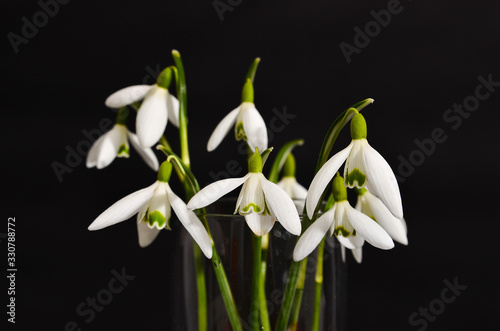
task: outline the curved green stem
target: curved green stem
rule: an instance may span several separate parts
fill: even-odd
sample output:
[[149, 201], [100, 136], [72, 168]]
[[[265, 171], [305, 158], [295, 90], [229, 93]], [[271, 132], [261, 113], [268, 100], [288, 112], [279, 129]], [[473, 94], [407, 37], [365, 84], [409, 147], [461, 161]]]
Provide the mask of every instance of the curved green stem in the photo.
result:
[[188, 167], [190, 167], [190, 160], [188, 143], [187, 120], [187, 93], [184, 69], [180, 54], [177, 50], [173, 50], [172, 54], [174, 61], [177, 70], [173, 70], [176, 78], [176, 85], [179, 102], [179, 129], [181, 149], [181, 157], [184, 163]]
[[256, 58], [255, 58], [250, 67], [245, 78], [245, 82], [248, 79], [250, 79], [252, 83], [253, 83], [258, 65], [261, 59], [258, 57]]
[[213, 250], [212, 263], [218, 284], [221, 291], [222, 296], [226, 309], [233, 331], [243, 331], [243, 329], [237, 308], [236, 307], [230, 286], [219, 256], [213, 244]]

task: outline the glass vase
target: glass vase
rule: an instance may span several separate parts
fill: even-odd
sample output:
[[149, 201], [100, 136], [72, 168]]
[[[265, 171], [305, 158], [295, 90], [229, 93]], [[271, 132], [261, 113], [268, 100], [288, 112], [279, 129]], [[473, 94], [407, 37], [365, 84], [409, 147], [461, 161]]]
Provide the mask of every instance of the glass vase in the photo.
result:
[[[251, 309], [251, 297], [253, 258], [252, 241], [253, 234], [247, 225], [243, 216], [233, 214], [236, 201], [232, 199], [226, 199], [207, 207], [206, 214], [200, 215], [206, 219], [231, 288], [235, 303], [238, 309], [240, 322], [244, 330], [250, 330], [252, 316]], [[346, 274], [345, 265], [342, 261], [340, 243], [333, 237], [327, 236], [324, 247], [323, 264], [323, 279], [320, 298], [318, 331], [344, 331], [346, 298]], [[269, 235], [269, 245], [266, 262], [266, 271], [265, 288], [267, 309], [272, 330], [274, 330], [283, 299], [297, 237], [288, 232], [276, 221]], [[174, 282], [174, 286], [180, 286], [174, 290], [180, 294], [180, 288], [183, 289], [181, 298], [177, 298], [178, 305], [173, 309], [173, 330], [198, 330], [198, 303], [192, 240], [186, 233], [184, 238], [182, 259], [178, 282]], [[232, 329], [211, 261], [203, 257], [207, 297], [207, 331], [228, 331]], [[288, 325], [287, 330], [311, 330], [315, 305], [316, 281], [317, 249], [308, 257], [305, 269], [304, 289], [296, 326]]]

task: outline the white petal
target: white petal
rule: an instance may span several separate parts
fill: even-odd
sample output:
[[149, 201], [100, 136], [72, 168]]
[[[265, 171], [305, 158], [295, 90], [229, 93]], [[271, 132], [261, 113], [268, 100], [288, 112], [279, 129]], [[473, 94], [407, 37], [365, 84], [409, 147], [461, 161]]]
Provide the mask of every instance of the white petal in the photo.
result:
[[363, 196], [367, 201], [373, 214], [373, 216], [378, 224], [396, 241], [407, 246], [408, 242], [406, 234], [406, 230], [401, 220], [397, 219], [387, 208], [380, 199], [373, 195], [369, 192], [365, 192]]
[[155, 189], [159, 182], [155, 182], [150, 186], [128, 195], [115, 203], [111, 206], [95, 219], [93, 223], [87, 228], [90, 230], [98, 230], [126, 220], [139, 211], [152, 197]]
[[198, 209], [206, 206], [214, 202], [226, 194], [232, 191], [245, 182], [250, 175], [249, 173], [245, 176], [240, 178], [231, 178], [218, 181], [211, 184], [207, 186], [201, 190], [191, 198], [187, 205], [188, 209]]
[[345, 201], [346, 206], [345, 210], [349, 219], [349, 221], [356, 230], [357, 236], [363, 237], [367, 242], [376, 247], [382, 249], [390, 249], [394, 247], [394, 243], [389, 235], [379, 224], [369, 217], [351, 207], [347, 201]]
[[114, 108], [120, 108], [141, 100], [143, 99], [152, 87], [154, 85], [133, 85], [135, 86], [130, 86], [122, 89], [112, 94], [106, 99], [105, 104], [107, 107]]
[[345, 247], [351, 250], [362, 247], [365, 241], [360, 235], [355, 235], [357, 236], [352, 236], [348, 237], [338, 236], [336, 237], [339, 242]]
[[316, 174], [311, 183], [309, 187], [307, 196], [306, 201], [306, 205], [307, 213], [310, 218], [312, 217], [321, 196], [325, 190], [327, 186], [335, 175], [348, 156], [353, 146], [353, 142], [351, 142], [346, 148], [340, 151], [331, 157], [321, 168]]
[[167, 123], [168, 115], [166, 99], [168, 94], [168, 90], [157, 86], [154, 86], [145, 98], [137, 114], [136, 123], [136, 133], [139, 139], [140, 144], [145, 148], [149, 148], [159, 141], [165, 130]]
[[292, 194], [292, 198], [294, 199], [305, 200], [307, 196], [307, 189], [300, 184], [301, 183], [296, 182], [294, 186], [291, 188], [293, 189]]
[[217, 147], [233, 126], [240, 111], [240, 106], [239, 106], [233, 110], [227, 115], [223, 119], [217, 126], [209, 139], [207, 146], [207, 149], [209, 152], [214, 150]]
[[[152, 197], [149, 202], [147, 213], [148, 211], [147, 219], [149, 216], [149, 221], [148, 223], [150, 227], [155, 227], [159, 229], [165, 228], [170, 229], [168, 222], [169, 223], [171, 216], [171, 207], [168, 198], [168, 183], [163, 182], [159, 182], [156, 188]], [[159, 220], [163, 224], [159, 224], [157, 219], [155, 220], [151, 220], [150, 215], [155, 212], [160, 213], [162, 217]], [[153, 221], [155, 222], [152, 224], [149, 222]]]
[[129, 131], [128, 132], [128, 137], [131, 143], [131, 144], [138, 153], [146, 163], [149, 167], [155, 171], [158, 171], [159, 167], [159, 162], [154, 151], [150, 148], [143, 148], [140, 144], [137, 136], [133, 133]]
[[105, 133], [97, 139], [92, 146], [87, 155], [86, 164], [87, 168], [91, 168], [97, 165], [97, 161], [98, 157], [101, 152], [102, 145], [104, 140], [108, 138], [106, 138], [106, 133]]
[[155, 239], [157, 237], [161, 230], [157, 229], [156, 227], [150, 228], [147, 223], [143, 222], [141, 222], [140, 218], [140, 214], [138, 214], [137, 221], [138, 239], [140, 247], [146, 247], [150, 245]]
[[352, 252], [353, 256], [358, 263], [361, 263], [362, 261], [362, 248], [360, 247], [352, 250]]
[[274, 183], [266, 179], [262, 173], [259, 173], [261, 180], [262, 189], [264, 193], [267, 204], [269, 208], [286, 230], [292, 234], [296, 235], [300, 235], [301, 231], [301, 223], [295, 206], [292, 200], [284, 190]]
[[168, 118], [172, 124], [178, 128], [179, 126], [179, 102], [177, 98], [169, 93], [168, 92], [167, 100], [166, 98], [168, 114]]
[[261, 184], [261, 179], [260, 174], [254, 173], [250, 173], [250, 175], [243, 185], [236, 203], [235, 212], [244, 215], [252, 213], [256, 213], [261, 214], [266, 211], [266, 201], [264, 197], [264, 193]]
[[400, 192], [396, 178], [391, 168], [385, 159], [374, 149], [366, 142], [366, 144], [363, 149], [367, 181], [366, 186], [370, 192], [377, 196], [397, 218], [402, 219], [403, 217], [403, 211]]
[[195, 214], [190, 210], [188, 210], [186, 205], [171, 189], [168, 184], [166, 184], [167, 188], [168, 198], [173, 209], [178, 218], [183, 225], [198, 245], [207, 258], [211, 259], [212, 255], [212, 245], [211, 240], [205, 228], [201, 222]]
[[115, 125], [110, 131], [106, 133], [106, 138], [102, 142], [100, 148], [100, 152], [97, 157], [97, 168], [100, 169], [107, 167], [116, 157], [120, 146], [122, 145], [122, 133], [120, 129], [120, 125]]
[[249, 226], [253, 233], [258, 236], [262, 236], [268, 233], [272, 228], [274, 224], [274, 218], [270, 215], [264, 215], [256, 213], [251, 213], [244, 216], [248, 226]]
[[242, 104], [242, 120], [243, 126], [247, 140], [251, 150], [254, 151], [256, 147], [262, 152], [267, 149], [268, 141], [268, 137], [266, 125], [262, 117], [258, 111], [253, 103], [246, 102]]
[[299, 239], [294, 249], [293, 258], [295, 261], [299, 261], [303, 259], [309, 255], [318, 245], [325, 236], [331, 226], [333, 222], [333, 218], [335, 210], [335, 207], [332, 207], [331, 209], [321, 216], [312, 224], [309, 227]]

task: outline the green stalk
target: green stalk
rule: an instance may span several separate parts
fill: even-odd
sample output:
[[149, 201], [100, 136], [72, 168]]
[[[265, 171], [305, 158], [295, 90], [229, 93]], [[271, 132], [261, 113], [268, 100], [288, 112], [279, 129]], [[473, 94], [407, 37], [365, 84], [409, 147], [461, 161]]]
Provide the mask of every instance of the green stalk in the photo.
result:
[[[233, 297], [232, 292], [219, 255], [215, 246], [208, 223], [205, 217], [200, 217], [200, 220], [203, 224], [212, 242], [213, 255], [212, 258], [212, 264], [222, 296], [231, 325], [234, 331], [242, 331], [243, 329], [237, 308]], [[196, 193], [200, 191], [200, 187], [194, 175], [189, 168], [175, 153], [162, 146], [160, 149], [169, 159], [176, 160], [173, 163], [180, 176], [185, 179], [184, 181], [187, 192], [192, 196]]]
[[254, 59], [254, 60], [249, 68], [249, 69], [245, 78], [245, 82], [248, 79], [250, 79], [252, 83], [253, 83], [258, 65], [261, 59], [258, 57]]
[[294, 297], [294, 301], [293, 308], [290, 318], [290, 322], [288, 330], [291, 331], [296, 331], [298, 326], [298, 320], [300, 312], [301, 303], [303, 295], [305, 282], [305, 277], [307, 265], [307, 260], [303, 260], [302, 263], [298, 282], [297, 283], [296, 292]]
[[184, 164], [188, 167], [190, 167], [190, 160], [188, 143], [187, 120], [187, 94], [184, 69], [180, 54], [177, 50], [173, 50], [172, 54], [177, 70], [174, 70], [175, 75], [176, 79], [176, 83], [177, 93], [179, 101], [179, 130], [181, 149], [181, 157]]
[[260, 321], [260, 317], [259, 310], [260, 310], [259, 295], [261, 269], [262, 240], [261, 236], [252, 235], [253, 239], [253, 260], [252, 283], [251, 291], [250, 312], [250, 330], [256, 331], [261, 329], [259, 319]]
[[243, 331], [243, 329], [237, 308], [236, 307], [230, 286], [219, 256], [215, 247], [212, 243], [213, 249], [212, 263], [214, 270], [219, 286], [226, 309], [233, 331]]
[[207, 298], [206, 283], [204, 269], [203, 264], [203, 260], [204, 256], [200, 248], [196, 242], [193, 242], [194, 254], [196, 279], [198, 292], [198, 326], [199, 331], [207, 331]]
[[279, 313], [277, 323], [276, 321], [275, 331], [285, 331], [287, 327], [290, 314], [297, 284], [301, 267], [301, 263], [304, 261], [308, 261], [306, 257], [303, 261], [297, 262], [292, 260], [290, 268], [282, 304]]
[[262, 237], [261, 246], [262, 251], [261, 256], [260, 282], [259, 292], [260, 314], [262, 326], [262, 330], [271, 330], [270, 320], [268, 311], [265, 287], [266, 280], [267, 268], [267, 260], [269, 245], [269, 233]]
[[323, 238], [318, 247], [317, 264], [316, 268], [315, 283], [315, 292], [314, 303], [313, 318], [311, 330], [314, 331], [319, 331], [319, 322], [321, 306], [321, 298], [323, 279], [323, 270], [324, 254], [325, 238]]

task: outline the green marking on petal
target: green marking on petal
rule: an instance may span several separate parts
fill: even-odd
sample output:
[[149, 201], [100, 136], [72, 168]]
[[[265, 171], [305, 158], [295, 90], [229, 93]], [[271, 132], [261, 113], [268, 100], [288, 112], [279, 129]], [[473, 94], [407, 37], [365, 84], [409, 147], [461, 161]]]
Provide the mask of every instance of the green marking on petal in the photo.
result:
[[365, 185], [366, 179], [366, 175], [362, 173], [359, 169], [356, 168], [347, 174], [346, 181], [346, 186], [350, 187], [354, 187], [354, 186], [358, 187], [362, 187]]
[[241, 140], [245, 140], [246, 142], [247, 138], [244, 129], [243, 124], [242, 122], [238, 122], [235, 127], [235, 137], [237, 141]]
[[[351, 233], [345, 227], [341, 226], [337, 226], [334, 231], [334, 235], [337, 236], [341, 235], [342, 236], [347, 238], [347, 237], [351, 236]], [[352, 234], [353, 235], [355, 235], [355, 230]]]
[[160, 212], [156, 210], [151, 213], [149, 213], [147, 217], [147, 221], [150, 227], [152, 228], [154, 225], [156, 223], [159, 229], [160, 228], [161, 229], [165, 227], [166, 223], [166, 217]]
[[245, 213], [245, 214], [250, 212], [250, 208], [251, 209], [256, 213], [260, 213], [262, 209], [261, 207], [253, 203], [251, 203], [241, 209], [242, 212]]
[[129, 147], [124, 144], [120, 146], [117, 152], [117, 156], [120, 157], [129, 157]]

